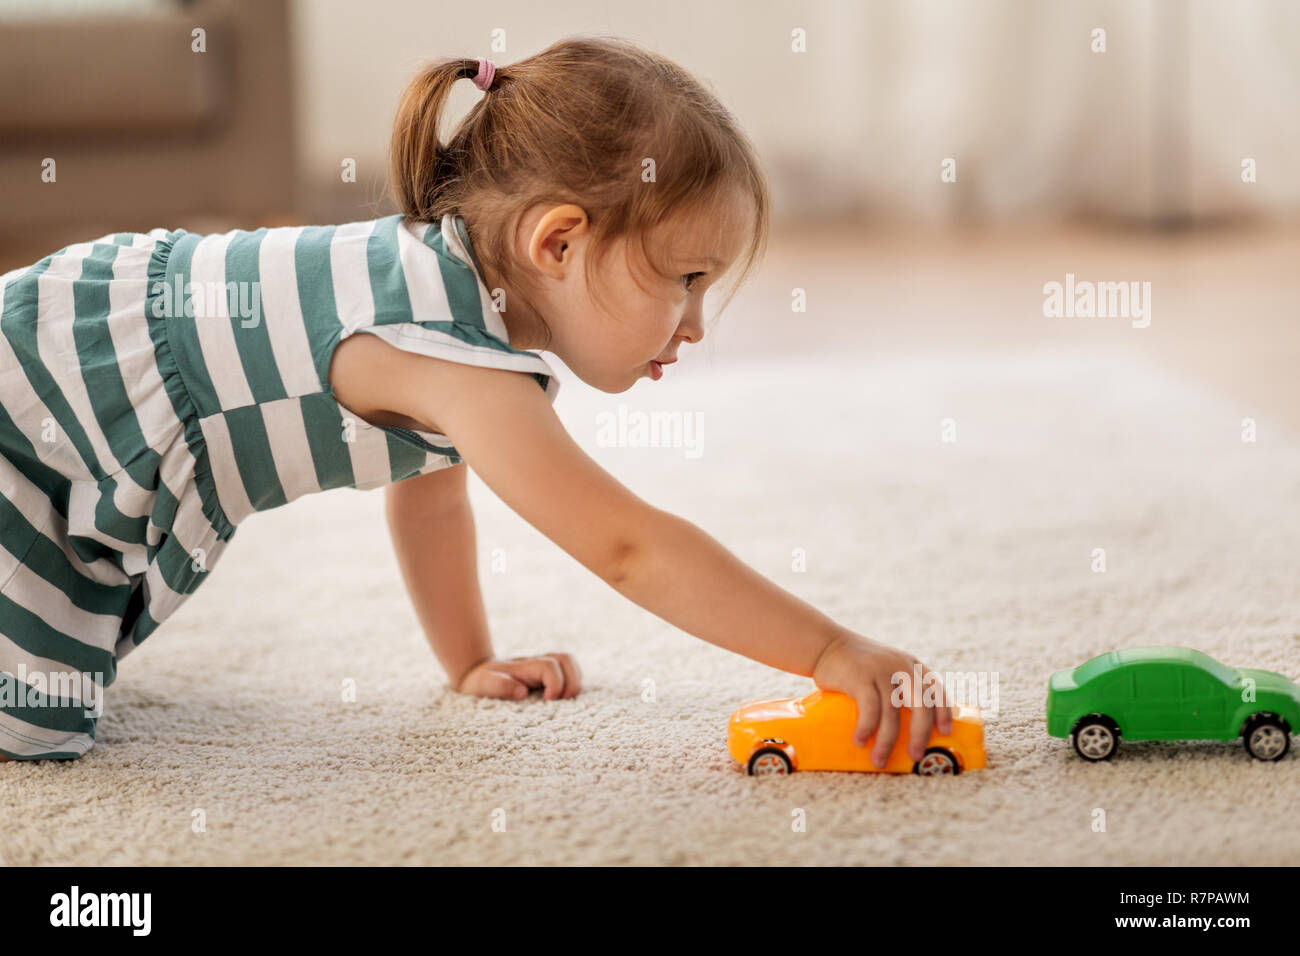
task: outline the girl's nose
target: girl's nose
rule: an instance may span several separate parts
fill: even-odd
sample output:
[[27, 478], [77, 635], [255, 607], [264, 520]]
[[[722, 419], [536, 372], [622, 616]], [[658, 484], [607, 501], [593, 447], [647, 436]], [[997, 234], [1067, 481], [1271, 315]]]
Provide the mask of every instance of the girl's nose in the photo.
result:
[[678, 336], [688, 343], [697, 343], [703, 336], [702, 307], [698, 305], [690, 310], [679, 325], [677, 332]]

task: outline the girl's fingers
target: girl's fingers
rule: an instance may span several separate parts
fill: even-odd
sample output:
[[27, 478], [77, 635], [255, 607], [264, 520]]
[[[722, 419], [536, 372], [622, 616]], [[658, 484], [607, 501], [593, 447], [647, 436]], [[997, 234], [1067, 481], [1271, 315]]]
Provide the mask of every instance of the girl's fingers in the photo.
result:
[[889, 760], [889, 756], [893, 751], [894, 741], [898, 740], [898, 709], [887, 696], [880, 705], [880, 725], [876, 733], [876, 744], [871, 753], [871, 762], [875, 763], [876, 767], [883, 767]]
[[854, 742], [856, 746], [863, 747], [876, 730], [879, 718], [880, 706], [879, 697], [874, 688], [869, 687], [866, 691], [856, 698], [858, 713], [858, 720], [854, 735]]
[[[939, 703], [932, 709], [935, 728], [942, 734], [950, 734], [952, 730], [953, 707], [946, 705], [949, 698], [947, 689], [943, 686], [936, 673], [934, 681], [934, 693], [937, 694]], [[926, 668], [927, 675], [933, 672]]]
[[462, 692], [507, 699], [521, 699], [527, 696], [530, 689], [543, 688], [543, 699], [550, 700], [575, 697], [581, 688], [581, 673], [573, 657], [565, 652], [531, 657], [519, 657], [493, 661], [480, 667], [467, 676]]
[[[932, 728], [942, 734], [951, 733], [951, 717], [949, 708], [944, 705], [946, 698], [946, 691], [937, 673], [928, 668], [923, 668], [921, 707], [913, 708], [912, 718], [911, 739], [909, 755], [915, 762], [920, 760], [929, 744]], [[925, 701], [933, 701], [937, 698], [938, 704], [929, 704]]]
[[953, 708], [950, 706], [942, 706], [936, 712], [936, 725], [940, 733], [947, 735], [952, 733], [953, 729]]
[[577, 695], [581, 688], [581, 674], [577, 664], [571, 654], [560, 652], [555, 652], [543, 656], [554, 660], [559, 664], [564, 674], [565, 680], [563, 698], [571, 698]]
[[[947, 694], [936, 673], [932, 683], [929, 676], [934, 673], [927, 668], [923, 671], [923, 685], [925, 696], [918, 706], [912, 708], [911, 742], [909, 748], [909, 757], [919, 761], [928, 745], [932, 729], [943, 735], [951, 734], [953, 727], [953, 708], [945, 703]], [[932, 706], [924, 703], [925, 700], [933, 700], [936, 696], [939, 703]]]
[[543, 700], [553, 700], [564, 694], [566, 674], [558, 661], [550, 657], [534, 657], [530, 658], [515, 658], [499, 662], [495, 666], [506, 671], [531, 688], [543, 687]]
[[897, 708], [886, 698], [886, 703], [879, 708], [881, 713], [879, 727], [876, 736], [876, 742], [871, 759], [877, 768], [883, 768], [887, 762], [897, 739], [900, 720]]
[[928, 747], [932, 728], [935, 718], [935, 710], [930, 707], [915, 707], [911, 709], [910, 736], [908, 755], [913, 761], [919, 761]]
[[527, 696], [528, 688], [524, 683], [502, 670], [495, 670], [487, 668], [481, 668], [472, 672], [466, 680], [463, 692], [486, 697], [505, 699], [521, 699]]

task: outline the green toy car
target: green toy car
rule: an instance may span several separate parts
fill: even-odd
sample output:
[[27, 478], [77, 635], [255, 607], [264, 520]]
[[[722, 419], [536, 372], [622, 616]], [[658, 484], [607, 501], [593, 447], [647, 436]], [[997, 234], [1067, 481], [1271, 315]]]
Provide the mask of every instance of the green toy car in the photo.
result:
[[1265, 761], [1278, 761], [1289, 751], [1291, 730], [1300, 726], [1300, 686], [1280, 674], [1264, 670], [1228, 667], [1199, 651], [1177, 647], [1153, 646], [1123, 649], [1100, 655], [1071, 670], [1056, 671], [1050, 679], [1046, 703], [1047, 733], [1057, 737], [1071, 737], [1077, 754], [1090, 761], [1108, 760], [1117, 750], [1121, 736], [1129, 740], [1230, 740], [1241, 737], [1250, 756]]

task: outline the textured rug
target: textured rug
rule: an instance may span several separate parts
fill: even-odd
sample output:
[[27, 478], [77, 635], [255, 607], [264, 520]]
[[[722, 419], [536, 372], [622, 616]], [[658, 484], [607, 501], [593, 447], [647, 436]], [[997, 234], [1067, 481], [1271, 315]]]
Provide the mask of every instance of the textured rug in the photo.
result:
[[[935, 669], [997, 674], [997, 705], [986, 724], [990, 768], [952, 778], [818, 773], [754, 780], [724, 750], [727, 715], [749, 699], [804, 694], [813, 684], [703, 643], [620, 597], [472, 481], [483, 586], [500, 655], [571, 650], [584, 668], [585, 691], [574, 700], [503, 702], [467, 698], [449, 690], [407, 604], [384, 528], [381, 492], [333, 491], [254, 518], [241, 528], [209, 583], [124, 664], [108, 695], [96, 747], [80, 762], [0, 765], [0, 862], [11, 864], [1282, 864], [1300, 859], [1294, 796], [1300, 788], [1300, 755], [1269, 766], [1250, 760], [1239, 743], [1126, 744], [1108, 764], [1088, 765], [1044, 731], [1043, 700], [1049, 673], [1126, 644], [1195, 646], [1232, 665], [1262, 667], [1300, 678], [1300, 446], [1262, 417], [1253, 442], [1242, 441], [1245, 410], [1129, 356], [1064, 348], [877, 358], [854, 355], [688, 361], [618, 397], [593, 392], [566, 373], [557, 409], [580, 444], [646, 500], [694, 521], [760, 571], [853, 629], [909, 650]], [[689, 426], [656, 447], [637, 447], [639, 412]], [[355, 681], [357, 700], [344, 702], [344, 682]]]

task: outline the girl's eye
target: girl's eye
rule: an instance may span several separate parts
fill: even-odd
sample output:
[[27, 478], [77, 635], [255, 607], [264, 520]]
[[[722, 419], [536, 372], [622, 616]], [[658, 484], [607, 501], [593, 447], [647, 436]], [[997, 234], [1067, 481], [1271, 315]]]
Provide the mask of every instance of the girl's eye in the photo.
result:
[[689, 274], [682, 276], [684, 286], [688, 291], [691, 289], [694, 282], [697, 278], [704, 275], [703, 271]]

